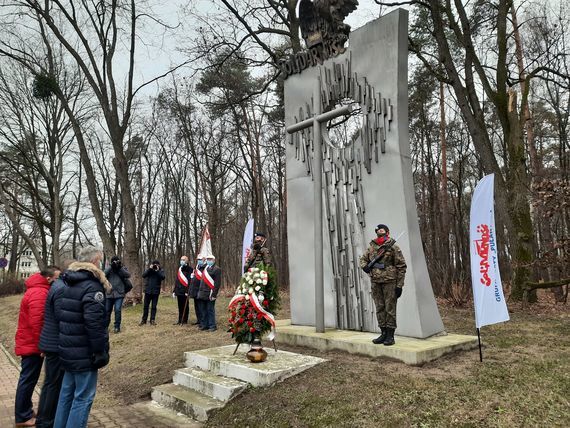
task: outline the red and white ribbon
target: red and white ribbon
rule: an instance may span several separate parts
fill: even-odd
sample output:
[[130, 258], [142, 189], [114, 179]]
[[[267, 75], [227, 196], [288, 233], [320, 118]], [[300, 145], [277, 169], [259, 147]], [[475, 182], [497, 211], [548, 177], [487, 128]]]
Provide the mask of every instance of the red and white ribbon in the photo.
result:
[[215, 286], [215, 282], [214, 281], [210, 275], [207, 269], [206, 268], [203, 272], [203, 282], [212, 290], [214, 290]]
[[263, 316], [271, 325], [271, 331], [267, 338], [269, 340], [274, 340], [276, 332], [275, 329], [275, 320], [273, 315], [269, 312], [264, 309], [257, 296], [254, 292], [250, 296], [250, 301], [256, 310], [263, 315]]
[[184, 274], [181, 267], [179, 267], [177, 274], [178, 281], [185, 287], [188, 288], [188, 286], [189, 282], [187, 278]]
[[231, 300], [228, 306], [230, 309], [238, 303], [243, 300], [245, 300], [245, 295], [241, 294], [236, 294], [238, 295], [234, 295], [234, 296]]
[[197, 268], [195, 268], [194, 271], [194, 275], [196, 279], [201, 280], [203, 275], [201, 270], [200, 270]]

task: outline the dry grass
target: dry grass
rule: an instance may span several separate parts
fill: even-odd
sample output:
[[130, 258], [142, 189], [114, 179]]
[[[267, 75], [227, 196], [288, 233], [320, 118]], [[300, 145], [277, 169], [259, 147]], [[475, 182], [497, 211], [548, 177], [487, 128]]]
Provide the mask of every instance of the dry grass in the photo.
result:
[[[308, 349], [283, 346], [283, 349], [320, 356], [329, 361], [272, 387], [247, 390], [209, 420], [209, 426], [395, 426], [431, 427], [454, 426], [470, 427], [553, 426], [570, 426], [569, 405], [570, 387], [570, 317], [566, 307], [556, 307], [550, 304], [540, 304], [523, 311], [516, 305], [511, 305], [511, 322], [482, 328], [482, 336], [485, 344], [483, 364], [478, 361], [478, 351], [465, 352], [447, 356], [421, 367], [410, 367], [397, 362], [350, 355], [338, 352], [320, 352]], [[158, 309], [157, 326], [137, 326], [141, 311], [141, 306], [124, 308], [124, 332], [111, 336], [111, 363], [102, 371], [95, 406], [99, 407], [120, 403], [125, 404], [147, 399], [152, 386], [170, 381], [174, 369], [183, 366], [183, 352], [233, 343], [224, 329], [226, 297], [217, 302], [218, 332], [204, 333], [191, 326], [183, 327], [171, 325], [176, 317], [176, 304], [171, 298], [161, 298]], [[454, 309], [440, 302], [440, 308], [447, 330], [456, 333], [473, 334], [474, 325], [472, 309]], [[1, 299], [0, 328], [3, 343], [11, 349], [19, 300], [18, 296]], [[290, 309], [283, 307], [280, 318], [287, 317]]]

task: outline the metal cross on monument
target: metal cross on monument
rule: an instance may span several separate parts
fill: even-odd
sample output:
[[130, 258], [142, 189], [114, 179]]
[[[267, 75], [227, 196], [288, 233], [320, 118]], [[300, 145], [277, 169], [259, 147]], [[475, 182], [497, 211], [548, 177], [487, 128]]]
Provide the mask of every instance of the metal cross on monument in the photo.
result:
[[354, 111], [354, 104], [346, 105], [321, 114], [322, 107], [321, 94], [321, 79], [318, 77], [313, 91], [314, 113], [313, 117], [294, 124], [286, 128], [288, 135], [313, 126], [314, 158], [313, 172], [314, 210], [314, 249], [315, 277], [315, 324], [317, 333], [325, 333], [324, 310], [324, 286], [323, 263], [323, 230], [322, 181], [322, 137], [321, 126], [331, 120], [338, 117], [349, 115]]

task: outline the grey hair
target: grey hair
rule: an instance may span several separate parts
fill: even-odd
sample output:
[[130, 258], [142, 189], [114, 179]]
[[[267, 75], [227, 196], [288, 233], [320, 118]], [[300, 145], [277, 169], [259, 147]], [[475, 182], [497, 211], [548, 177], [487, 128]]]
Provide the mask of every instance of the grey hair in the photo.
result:
[[100, 248], [93, 246], [86, 246], [81, 248], [78, 252], [77, 259], [80, 262], [88, 262], [90, 263], [100, 255], [102, 255], [102, 251]]

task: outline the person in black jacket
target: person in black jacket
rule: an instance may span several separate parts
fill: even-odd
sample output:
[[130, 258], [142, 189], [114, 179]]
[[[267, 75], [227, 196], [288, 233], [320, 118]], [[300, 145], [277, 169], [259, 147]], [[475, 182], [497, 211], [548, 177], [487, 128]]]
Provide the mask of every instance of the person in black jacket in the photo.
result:
[[59, 328], [58, 352], [62, 366], [65, 372], [61, 388], [54, 424], [57, 428], [82, 428], [87, 426], [90, 410], [96, 393], [98, 370], [109, 363], [109, 340], [106, 321], [105, 294], [111, 291], [111, 287], [104, 274], [99, 268], [103, 255], [99, 249], [90, 246], [81, 249], [78, 256], [78, 261], [71, 264], [61, 277], [65, 285], [60, 295], [54, 302], [54, 312]]
[[203, 270], [205, 269], [206, 265], [206, 261], [200, 253], [196, 259], [196, 267], [192, 275], [192, 279], [190, 284], [189, 297], [194, 300], [194, 305], [196, 317], [197, 321], [193, 325], [200, 325], [204, 324], [204, 317], [200, 310], [201, 308], [200, 303], [197, 298], [197, 297], [201, 282]]
[[189, 288], [192, 277], [193, 268], [189, 265], [187, 256], [182, 256], [180, 260], [180, 265], [178, 269], [172, 296], [176, 297], [178, 305], [178, 321], [173, 325], [185, 325], [188, 323], [189, 311]]
[[111, 319], [111, 314], [114, 308], [115, 312], [114, 333], [120, 333], [121, 323], [121, 315], [122, 306], [125, 296], [133, 287], [129, 279], [130, 278], [130, 274], [126, 268], [122, 265], [121, 259], [117, 256], [112, 256], [110, 266], [105, 269], [105, 275], [112, 287], [112, 291], [106, 295], [107, 326], [109, 326]]
[[62, 279], [57, 279], [52, 284], [45, 303], [44, 322], [40, 336], [39, 349], [45, 356], [44, 368], [45, 372], [44, 381], [41, 391], [37, 412], [36, 427], [43, 428], [52, 428], [54, 424], [55, 415], [64, 373], [59, 357], [59, 325], [55, 318], [55, 301], [61, 297], [65, 284]]
[[158, 260], [154, 260], [147, 269], [143, 272], [142, 276], [145, 281], [145, 290], [143, 314], [139, 325], [145, 325], [147, 321], [149, 309], [149, 305], [152, 303], [150, 318], [150, 325], [156, 325], [155, 321], [157, 309], [157, 305], [161, 290], [161, 285], [165, 278], [165, 274]]
[[212, 255], [206, 255], [206, 267], [203, 271], [200, 286], [197, 297], [200, 307], [200, 311], [203, 315], [199, 330], [215, 331], [217, 330], [215, 314], [215, 303], [221, 284], [222, 270], [217, 266], [215, 266], [215, 257]]

